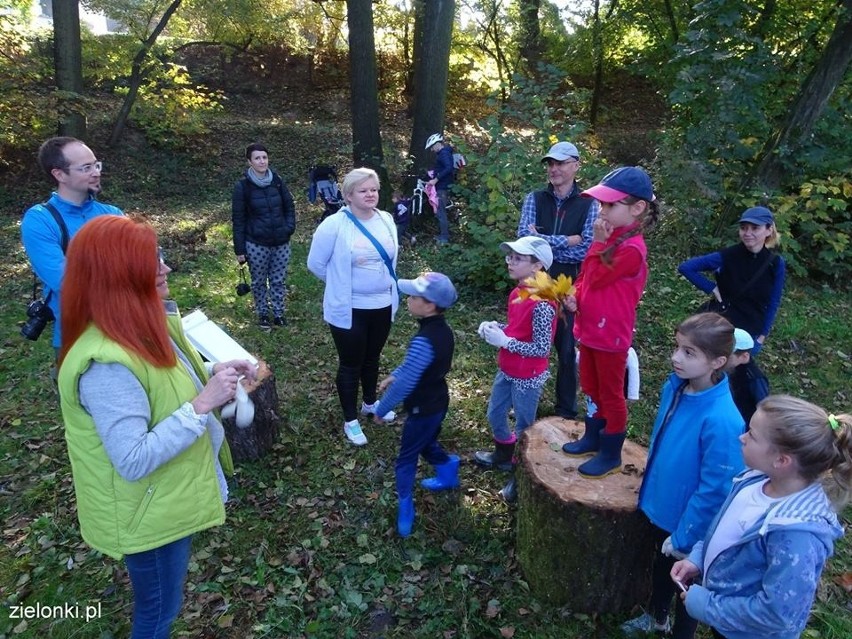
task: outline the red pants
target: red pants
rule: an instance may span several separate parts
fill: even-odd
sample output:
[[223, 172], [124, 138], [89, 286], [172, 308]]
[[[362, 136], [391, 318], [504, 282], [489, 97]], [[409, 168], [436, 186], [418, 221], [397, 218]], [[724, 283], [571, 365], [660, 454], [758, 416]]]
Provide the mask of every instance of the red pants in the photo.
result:
[[596, 418], [606, 419], [605, 434], [619, 434], [626, 431], [627, 415], [627, 407], [624, 395], [624, 382], [626, 369], [627, 351], [619, 352], [610, 352], [590, 348], [580, 344], [580, 356], [579, 377], [582, 390], [597, 404]]

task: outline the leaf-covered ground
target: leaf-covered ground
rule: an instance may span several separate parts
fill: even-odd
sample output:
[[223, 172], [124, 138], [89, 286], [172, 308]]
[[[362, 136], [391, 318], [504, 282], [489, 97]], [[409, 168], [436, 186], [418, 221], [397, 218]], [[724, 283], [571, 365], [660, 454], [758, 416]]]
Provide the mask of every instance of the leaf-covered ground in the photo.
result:
[[[336, 358], [330, 336], [321, 319], [321, 287], [304, 267], [308, 242], [320, 210], [305, 203], [306, 171], [313, 160], [348, 164], [349, 129], [323, 100], [303, 109], [291, 92], [286, 96], [233, 96], [205, 139], [179, 150], [153, 150], [133, 133], [121, 149], [103, 149], [92, 143], [108, 166], [106, 198], [149, 218], [159, 227], [174, 274], [171, 289], [185, 313], [198, 306], [274, 369], [285, 423], [280, 443], [260, 461], [239, 466], [225, 525], [196, 536], [184, 606], [174, 634], [187, 637], [525, 638], [616, 637], [624, 615], [593, 617], [544, 605], [530, 592], [514, 556], [515, 511], [494, 496], [506, 477], [463, 464], [461, 490], [439, 495], [416, 494], [418, 512], [414, 536], [402, 542], [396, 535], [393, 469], [399, 426], [365, 426], [370, 445], [355, 449], [344, 440], [333, 381]], [[51, 352], [47, 339], [27, 343], [17, 334], [31, 283], [17, 228], [21, 204], [42, 198], [45, 188], [32, 173], [18, 176], [19, 186], [0, 215], [0, 244], [8, 258], [0, 267], [0, 547], [0, 637], [123, 637], [128, 635], [132, 599], [124, 566], [91, 551], [80, 541], [57, 397], [49, 375]], [[257, 138], [268, 142], [273, 162], [291, 182], [299, 213], [290, 278], [288, 326], [265, 335], [254, 325], [248, 299], [235, 296], [236, 275], [228, 221], [229, 191], [242, 168], [241, 147]], [[793, 282], [787, 291], [777, 326], [761, 358], [775, 390], [802, 395], [835, 411], [852, 410], [848, 379], [852, 373], [849, 294]], [[631, 437], [646, 442], [660, 384], [667, 373], [673, 326], [698, 304], [699, 295], [674, 272], [684, 244], [671, 229], [651, 238], [651, 279], [640, 309], [636, 343], [642, 364], [642, 399], [631, 409]], [[457, 353], [451, 378], [452, 406], [441, 437], [446, 446], [466, 458], [490, 442], [484, 411], [495, 367], [493, 350], [475, 335], [479, 321], [502, 316], [503, 296], [462, 289], [460, 302], [447, 315], [457, 334]], [[852, 637], [849, 603], [850, 545], [844, 542], [826, 572], [808, 637]], [[452, 261], [428, 241], [429, 223], [416, 246], [403, 252], [399, 273], [408, 277], [426, 269], [453, 271]], [[402, 309], [383, 355], [383, 372], [398, 363], [415, 324]], [[399, 161], [406, 146], [404, 118], [386, 115], [388, 155]], [[80, 606], [77, 619], [58, 609], [31, 619], [10, 619], [11, 605]], [[550, 385], [540, 405], [545, 413], [553, 404]]]

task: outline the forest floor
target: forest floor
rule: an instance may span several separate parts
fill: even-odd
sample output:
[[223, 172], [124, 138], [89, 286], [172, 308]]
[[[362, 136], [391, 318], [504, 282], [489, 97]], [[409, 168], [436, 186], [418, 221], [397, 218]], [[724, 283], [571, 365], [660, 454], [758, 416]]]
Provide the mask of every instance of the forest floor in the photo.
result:
[[[275, 371], [284, 422], [280, 442], [264, 459], [239, 466], [225, 525], [195, 536], [185, 603], [174, 636], [198, 638], [424, 638], [607, 639], [619, 637], [618, 626], [636, 610], [594, 615], [545, 604], [531, 592], [516, 557], [515, 538], [518, 510], [495, 497], [506, 476], [462, 464], [462, 489], [433, 496], [418, 490], [415, 533], [404, 542], [396, 536], [393, 467], [400, 427], [364, 425], [370, 445], [357, 449], [344, 442], [333, 380], [336, 355], [321, 318], [321, 285], [303, 266], [319, 209], [306, 203], [307, 168], [318, 161], [350, 166], [350, 138], [344, 90], [326, 87], [265, 93], [246, 90], [228, 93], [224, 111], [211, 120], [209, 135], [179, 149], [153, 146], [132, 129], [119, 149], [104, 146], [115, 101], [104, 100], [102, 112], [92, 114], [92, 146], [106, 163], [104, 199], [150, 219], [158, 229], [173, 272], [170, 288], [185, 313], [199, 307]], [[21, 162], [19, 169], [0, 177], [0, 247], [8, 257], [0, 266], [0, 591], [0, 637], [108, 639], [127, 635], [132, 602], [125, 567], [90, 550], [80, 539], [57, 395], [49, 374], [52, 352], [47, 338], [28, 343], [17, 334], [33, 282], [19, 240], [19, 216], [24, 205], [44, 198], [49, 187], [30, 164]], [[288, 288], [288, 327], [266, 334], [255, 326], [249, 299], [235, 296], [236, 272], [230, 241], [229, 193], [243, 167], [242, 148], [258, 138], [269, 144], [272, 162], [289, 178], [299, 212]], [[852, 312], [848, 295], [794, 280], [788, 288], [775, 330], [761, 358], [775, 391], [801, 395], [839, 412], [851, 408], [852, 340], [844, 319]], [[668, 372], [673, 326], [697, 306], [700, 297], [675, 271], [685, 247], [677, 235], [660, 234], [650, 246], [651, 277], [640, 309], [636, 342], [643, 371], [641, 399], [631, 407], [630, 437], [646, 444], [660, 387]], [[441, 439], [467, 462], [474, 451], [490, 445], [484, 410], [495, 368], [493, 350], [476, 337], [477, 324], [505, 313], [504, 295], [467, 289], [448, 316], [458, 341], [451, 382], [452, 406]], [[844, 639], [852, 635], [849, 592], [852, 549], [845, 541], [825, 571], [807, 638]], [[643, 108], [642, 112], [604, 111], [598, 136], [612, 163], [638, 160], [618, 153], [628, 145], [652, 156], [654, 133], [663, 111]], [[6, 612], [15, 604], [51, 606], [69, 603], [100, 606], [97, 619], [11, 619]], [[392, 166], [401, 166], [410, 126], [400, 108], [384, 108], [382, 127]], [[399, 269], [401, 276], [454, 267], [431, 242], [403, 251]], [[382, 358], [382, 372], [390, 371], [400, 360], [416, 324], [401, 310]], [[546, 413], [554, 402], [550, 383], [540, 405]], [[583, 575], [565, 575], [580, 585]]]

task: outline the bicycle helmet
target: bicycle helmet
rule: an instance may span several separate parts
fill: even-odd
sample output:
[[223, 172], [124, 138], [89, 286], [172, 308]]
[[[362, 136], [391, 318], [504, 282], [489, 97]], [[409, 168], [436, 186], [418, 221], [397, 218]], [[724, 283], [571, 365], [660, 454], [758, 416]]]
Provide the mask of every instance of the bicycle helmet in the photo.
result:
[[427, 139], [425, 149], [428, 150], [435, 144], [443, 141], [443, 136], [439, 133], [433, 134]]

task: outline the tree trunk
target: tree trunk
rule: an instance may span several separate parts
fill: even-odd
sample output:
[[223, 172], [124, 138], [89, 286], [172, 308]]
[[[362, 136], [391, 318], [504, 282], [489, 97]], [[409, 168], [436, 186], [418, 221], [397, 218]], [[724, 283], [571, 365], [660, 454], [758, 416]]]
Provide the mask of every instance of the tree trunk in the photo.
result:
[[222, 420], [227, 440], [235, 463], [256, 460], [268, 452], [277, 441], [282, 419], [279, 410], [279, 402], [274, 375], [263, 361], [259, 360], [257, 379], [251, 383], [245, 383], [245, 387], [255, 407], [254, 421], [247, 428], [237, 428], [234, 418]]
[[132, 63], [131, 73], [128, 92], [119, 111], [109, 142], [110, 146], [115, 146], [120, 140], [135, 101], [144, 76], [142, 65], [148, 53], [167, 24], [171, 17], [178, 9], [183, 0], [173, 0], [150, 35], [143, 42]]
[[785, 172], [785, 163], [795, 156], [805, 143], [814, 125], [821, 115], [833, 93], [842, 81], [852, 61], [852, 0], [844, 0], [835, 27], [821, 56], [814, 68], [803, 83], [788, 112], [787, 118], [777, 134], [764, 147], [757, 171], [757, 182], [761, 187], [771, 190], [777, 189]]
[[602, 26], [600, 18], [600, 0], [594, 0], [593, 27], [594, 82], [589, 119], [592, 130], [595, 127], [603, 88], [603, 63], [604, 59], [602, 30]]
[[528, 72], [531, 77], [535, 77], [542, 53], [542, 48], [539, 15], [541, 0], [520, 0], [519, 5], [520, 20], [521, 24], [519, 50]]
[[54, 39], [54, 63], [56, 84], [58, 91], [58, 108], [60, 115], [58, 130], [59, 135], [86, 139], [86, 120], [85, 109], [82, 103], [83, 88], [81, 39], [78, 0], [52, 0]]
[[384, 162], [379, 121], [377, 69], [376, 61], [371, 0], [347, 0], [349, 36], [349, 47], [353, 149], [353, 162], [356, 167], [364, 166], [376, 170], [383, 186], [383, 195], [380, 203], [384, 205], [389, 201], [390, 186]]
[[594, 613], [626, 612], [638, 605], [645, 605], [650, 595], [651, 573], [655, 550], [651, 527], [637, 509], [637, 497], [648, 451], [635, 443], [625, 442], [622, 455], [624, 464], [622, 472], [597, 480], [583, 478], [576, 471], [577, 466], [590, 458], [570, 458], [561, 451], [562, 444], [579, 438], [583, 428], [580, 423], [550, 416], [538, 421], [526, 431], [520, 446], [520, 463], [517, 470], [519, 497], [517, 541], [517, 557], [531, 591], [536, 597], [553, 605], [565, 606], [573, 612]]
[[415, 22], [414, 99], [412, 136], [409, 153], [415, 160], [415, 170], [422, 170], [430, 166], [430, 159], [424, 147], [427, 137], [434, 133], [443, 131], [449, 70], [449, 57], [455, 7], [455, 0], [415, 0]]

